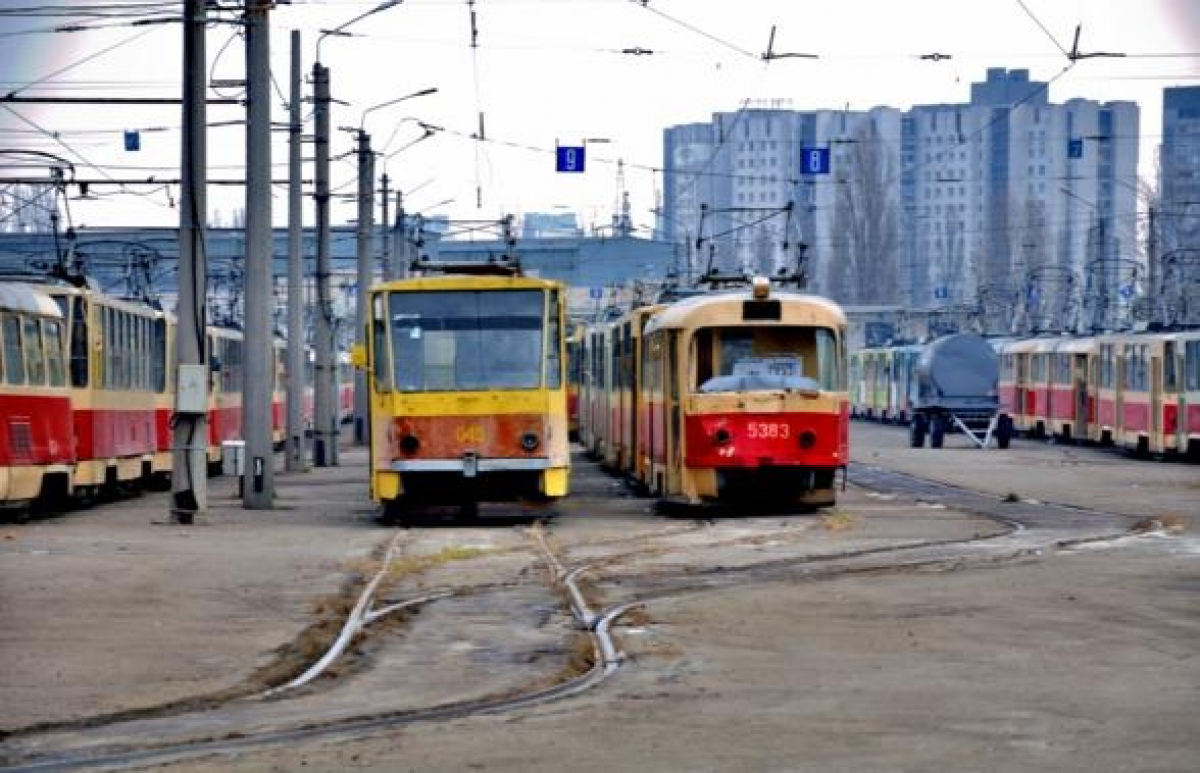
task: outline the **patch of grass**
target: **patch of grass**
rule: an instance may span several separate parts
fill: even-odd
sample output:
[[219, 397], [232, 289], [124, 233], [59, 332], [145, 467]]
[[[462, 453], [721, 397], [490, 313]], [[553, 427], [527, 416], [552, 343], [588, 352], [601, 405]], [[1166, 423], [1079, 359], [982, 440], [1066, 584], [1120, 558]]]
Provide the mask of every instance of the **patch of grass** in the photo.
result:
[[498, 550], [469, 547], [452, 547], [444, 548], [437, 553], [400, 557], [393, 560], [388, 571], [388, 579], [393, 580], [421, 573], [431, 568], [455, 561], [468, 560], [498, 552]]
[[822, 516], [822, 526], [829, 531], [846, 531], [852, 529], [856, 526], [857, 519], [851, 514], [839, 510]]
[[1133, 533], [1144, 533], [1156, 531], [1161, 531], [1168, 534], [1179, 534], [1187, 531], [1191, 524], [1191, 519], [1185, 516], [1173, 515], [1165, 515], [1154, 518], [1144, 518], [1135, 523], [1129, 530]]
[[651, 618], [648, 612], [644, 606], [638, 606], [630, 609], [620, 616], [619, 620], [619, 624], [623, 626], [631, 626], [636, 627], [647, 626], [651, 624]]

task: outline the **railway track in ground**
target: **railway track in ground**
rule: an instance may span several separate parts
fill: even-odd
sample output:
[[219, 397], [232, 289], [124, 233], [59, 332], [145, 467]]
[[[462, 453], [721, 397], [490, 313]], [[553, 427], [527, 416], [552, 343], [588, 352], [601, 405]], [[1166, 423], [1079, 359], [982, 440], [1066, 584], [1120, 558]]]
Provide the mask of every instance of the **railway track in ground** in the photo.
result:
[[[500, 544], [453, 562], [456, 569], [486, 560], [494, 566], [470, 571], [475, 581], [454, 583], [427, 576], [424, 588], [396, 581], [393, 568], [411, 557], [412, 531], [390, 536], [378, 569], [365, 583], [330, 651], [312, 662], [329, 661], [310, 676], [299, 675], [268, 692], [209, 706], [203, 711], [155, 714], [109, 721], [98, 718], [42, 731], [17, 732], [0, 744], [0, 764], [7, 770], [76, 770], [135, 769], [307, 742], [330, 742], [378, 735], [418, 722], [448, 721], [481, 714], [514, 713], [590, 691], [621, 666], [620, 622], [631, 609], [646, 608], [651, 621], [655, 602], [759, 583], [822, 581], [852, 575], [954, 570], [1021, 560], [1083, 542], [1128, 536], [1134, 518], [1026, 500], [1012, 501], [864, 465], [854, 465], [849, 476], [853, 486], [920, 507], [968, 512], [991, 524], [951, 538], [884, 540], [858, 547], [797, 554], [814, 520], [773, 517], [717, 523], [646, 519], [640, 532], [595, 539], [568, 533], [569, 519], [583, 514], [562, 513], [546, 527], [505, 529]], [[428, 674], [445, 664], [419, 660], [430, 632], [442, 623], [472, 632], [450, 642], [446, 652], [473, 638], [510, 637], [496, 648], [520, 656], [538, 652], [550, 668], [506, 661], [507, 669], [482, 669], [505, 676], [458, 689], [398, 700], [414, 672]], [[411, 652], [394, 657], [386, 654], [394, 644], [412, 638]]]

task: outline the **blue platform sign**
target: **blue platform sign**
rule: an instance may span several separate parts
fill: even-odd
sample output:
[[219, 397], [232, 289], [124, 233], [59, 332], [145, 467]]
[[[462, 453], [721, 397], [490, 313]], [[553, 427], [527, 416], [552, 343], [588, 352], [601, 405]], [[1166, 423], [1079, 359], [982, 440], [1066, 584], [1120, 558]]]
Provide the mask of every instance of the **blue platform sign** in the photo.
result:
[[124, 149], [127, 151], [140, 151], [140, 133], [135, 130], [126, 130], [124, 133]]
[[947, 285], [939, 285], [934, 288], [934, 298], [940, 300], [948, 299], [949, 294]]
[[830, 150], [827, 148], [801, 148], [801, 174], [828, 174], [830, 171]]
[[1083, 139], [1068, 139], [1068, 157], [1071, 159], [1079, 159], [1083, 158], [1084, 152], [1084, 144]]
[[556, 172], [576, 173], [585, 171], [585, 146], [561, 146], [556, 148]]

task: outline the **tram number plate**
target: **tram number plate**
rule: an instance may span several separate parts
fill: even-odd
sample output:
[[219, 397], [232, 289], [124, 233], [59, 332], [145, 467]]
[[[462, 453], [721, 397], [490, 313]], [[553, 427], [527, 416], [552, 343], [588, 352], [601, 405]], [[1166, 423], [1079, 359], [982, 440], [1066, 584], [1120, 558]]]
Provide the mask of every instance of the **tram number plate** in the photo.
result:
[[802, 372], [801, 363], [798, 357], [772, 357], [742, 358], [734, 363], [732, 371], [733, 375], [748, 376], [772, 376], [791, 377], [800, 376]]
[[785, 440], [790, 437], [790, 425], [786, 423], [772, 422], [750, 422], [747, 427], [747, 434], [750, 439], [762, 439], [773, 440], [778, 439]]
[[459, 425], [455, 431], [455, 435], [457, 443], [462, 444], [481, 444], [484, 440], [484, 430], [482, 425], [476, 424]]

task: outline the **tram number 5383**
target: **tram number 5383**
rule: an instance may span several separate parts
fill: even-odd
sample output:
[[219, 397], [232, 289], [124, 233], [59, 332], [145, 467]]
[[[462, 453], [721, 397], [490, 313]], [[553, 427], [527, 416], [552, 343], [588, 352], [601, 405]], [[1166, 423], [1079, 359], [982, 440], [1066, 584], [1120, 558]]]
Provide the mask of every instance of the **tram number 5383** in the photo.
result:
[[747, 428], [747, 434], [749, 438], [754, 439], [777, 440], [785, 440], [790, 438], [790, 425], [786, 423], [774, 422], [750, 422]]

